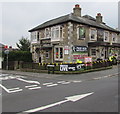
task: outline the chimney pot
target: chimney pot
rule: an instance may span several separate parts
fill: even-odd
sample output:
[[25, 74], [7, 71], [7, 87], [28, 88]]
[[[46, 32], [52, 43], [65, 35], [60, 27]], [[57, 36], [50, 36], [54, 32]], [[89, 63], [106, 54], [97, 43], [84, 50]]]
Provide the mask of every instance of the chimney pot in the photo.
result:
[[101, 13], [97, 13], [97, 16], [101, 16]]
[[97, 13], [96, 20], [96, 22], [101, 23], [102, 23], [102, 18], [101, 13]]
[[79, 4], [76, 4], [74, 8], [73, 9], [73, 13], [76, 17], [77, 16], [81, 17], [81, 9]]
[[76, 3], [75, 8], [79, 8], [79, 4], [77, 4]]

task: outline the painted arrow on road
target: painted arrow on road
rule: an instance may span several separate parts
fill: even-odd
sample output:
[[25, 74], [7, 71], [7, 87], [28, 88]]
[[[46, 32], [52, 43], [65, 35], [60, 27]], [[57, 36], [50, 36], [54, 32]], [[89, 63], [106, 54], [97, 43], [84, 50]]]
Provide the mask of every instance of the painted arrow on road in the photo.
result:
[[84, 98], [88, 96], [93, 94], [95, 92], [90, 92], [92, 93], [81, 94], [83, 95], [77, 95], [73, 96], [65, 97], [66, 100], [61, 101], [51, 104], [44, 106], [33, 109], [28, 110], [23, 112], [24, 113], [30, 113], [40, 111], [54, 106], [59, 105], [66, 102], [70, 101], [74, 102]]

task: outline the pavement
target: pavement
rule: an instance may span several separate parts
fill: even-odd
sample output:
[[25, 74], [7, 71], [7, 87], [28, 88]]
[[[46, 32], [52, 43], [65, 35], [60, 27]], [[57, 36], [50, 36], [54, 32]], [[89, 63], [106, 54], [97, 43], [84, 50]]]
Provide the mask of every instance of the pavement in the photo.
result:
[[95, 78], [107, 76], [110, 76], [119, 75], [119, 66], [117, 65], [118, 66], [113, 66], [113, 68], [111, 69], [104, 70], [92, 72], [85, 73], [79, 74], [54, 74], [40, 73], [28, 72], [24, 72], [17, 70], [18, 71], [12, 70], [0, 70], [0, 73], [6, 74], [7, 73], [15, 75], [20, 75], [33, 77], [50, 78], [59, 79], [63, 80], [61, 79], [68, 80], [73, 80], [71, 79], [75, 80], [76, 79], [77, 81], [78, 77], [80, 79], [89, 80]]

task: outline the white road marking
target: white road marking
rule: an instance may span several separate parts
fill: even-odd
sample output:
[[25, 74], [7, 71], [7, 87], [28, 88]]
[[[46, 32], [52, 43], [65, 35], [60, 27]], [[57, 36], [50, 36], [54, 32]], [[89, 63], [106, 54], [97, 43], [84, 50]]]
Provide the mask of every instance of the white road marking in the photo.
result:
[[37, 81], [25, 80], [21, 78], [15, 78], [18, 80], [28, 83], [34, 83], [39, 84], [41, 83]]
[[23, 76], [10, 76], [4, 75], [6, 76], [2, 76], [1, 75], [0, 80], [3, 80], [14, 79], [22, 77], [20, 78], [26, 78]]
[[40, 89], [42, 87], [36, 87], [32, 88], [27, 88], [31, 90], [36, 89]]
[[[17, 90], [10, 91], [10, 89], [8, 89], [2, 85], [0, 84], [1, 87], [8, 93], [10, 93], [22, 91], [23, 90], [18, 88]], [[13, 88], [12, 87], [12, 89], [13, 89]]]
[[25, 88], [34, 87], [39, 85], [28, 85], [30, 86], [25, 86]]
[[10, 91], [9, 93], [19, 92], [23, 90], [21, 89], [17, 89], [19, 90]]
[[9, 91], [13, 90], [20, 89], [19, 87], [15, 88], [12, 88], [8, 89]]
[[43, 85], [49, 85], [54, 83], [52, 82], [48, 83], [43, 83]]
[[7, 88], [0, 84], [0, 88], [1, 86], [7, 93], [11, 93], [10, 92]]
[[27, 113], [25, 112], [30, 113], [40, 111], [54, 106], [59, 105], [66, 102], [70, 101], [74, 102], [84, 98], [88, 96], [93, 94], [93, 92], [89, 93], [80, 95], [71, 96], [69, 97], [65, 97], [66, 100], [61, 101], [51, 104], [44, 106], [33, 109], [27, 110], [28, 111], [23, 111], [23, 113]]
[[59, 84], [50, 84], [52, 85], [47, 85], [47, 87], [57, 86]]
[[80, 80], [76, 81], [78, 80], [76, 80], [72, 82], [76, 83], [83, 82]]
[[63, 84], [69, 84], [71, 82], [62, 82], [64, 83], [60, 83]]
[[60, 82], [56, 82], [59, 83], [64, 83], [66, 81], [58, 81]]

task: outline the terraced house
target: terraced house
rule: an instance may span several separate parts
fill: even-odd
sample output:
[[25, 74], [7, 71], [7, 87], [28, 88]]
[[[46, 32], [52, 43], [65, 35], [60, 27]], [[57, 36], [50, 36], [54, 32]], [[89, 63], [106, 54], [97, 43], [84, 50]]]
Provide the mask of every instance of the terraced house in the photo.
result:
[[100, 58], [101, 59], [106, 59], [110, 56], [114, 55], [118, 56], [119, 53], [120, 55], [120, 32], [116, 29], [110, 27], [103, 22], [103, 16], [99, 12], [96, 17], [97, 18], [94, 18], [88, 15], [81, 16], [81, 9], [79, 5], [77, 3], [73, 9], [73, 13], [53, 19], [42, 24], [28, 31], [31, 33], [31, 50], [34, 62], [46, 63], [61, 62], [75, 62], [78, 60], [84, 60], [84, 57], [88, 57], [88, 56], [92, 57], [93, 60]]

